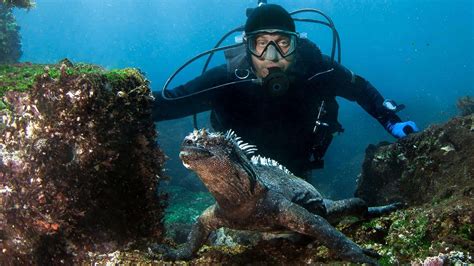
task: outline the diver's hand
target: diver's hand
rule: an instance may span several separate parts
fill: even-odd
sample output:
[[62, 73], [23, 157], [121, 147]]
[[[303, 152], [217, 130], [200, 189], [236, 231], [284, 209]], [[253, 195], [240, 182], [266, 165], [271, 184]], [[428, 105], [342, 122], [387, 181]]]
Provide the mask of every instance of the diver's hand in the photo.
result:
[[405, 137], [409, 134], [420, 131], [416, 125], [413, 121], [405, 121], [407, 122], [403, 122], [393, 123], [395, 124], [389, 123], [387, 126], [388, 131], [395, 137], [397, 138], [401, 138]]

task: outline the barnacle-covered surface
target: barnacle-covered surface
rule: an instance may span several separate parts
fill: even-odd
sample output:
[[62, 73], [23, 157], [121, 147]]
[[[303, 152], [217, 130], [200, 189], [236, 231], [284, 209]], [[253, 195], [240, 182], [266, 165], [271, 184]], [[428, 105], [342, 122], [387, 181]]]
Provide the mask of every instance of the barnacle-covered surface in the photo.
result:
[[20, 28], [17, 24], [12, 12], [12, 8], [4, 3], [4, 0], [0, 0], [0, 64], [10, 63], [17, 62], [21, 55], [21, 40], [19, 32]]
[[95, 66], [78, 64], [73, 66], [67, 59], [56, 65], [41, 65], [23, 64], [0, 66], [2, 106], [0, 119], [0, 265], [74, 263], [88, 260], [90, 254], [112, 252], [128, 247], [147, 238], [160, 239], [163, 230], [161, 222], [165, 199], [156, 193], [164, 157], [156, 143], [156, 133], [151, 116], [152, 99], [147, 80], [135, 69], [127, 69], [107, 71]]

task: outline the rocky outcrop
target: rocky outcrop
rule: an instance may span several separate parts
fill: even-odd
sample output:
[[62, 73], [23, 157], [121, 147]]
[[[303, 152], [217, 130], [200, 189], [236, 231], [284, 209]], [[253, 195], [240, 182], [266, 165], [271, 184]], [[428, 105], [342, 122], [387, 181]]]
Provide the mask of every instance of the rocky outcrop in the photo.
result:
[[383, 257], [383, 261], [388, 264], [413, 262], [428, 263], [435, 261], [451, 264], [458, 262], [473, 263], [474, 239], [474, 113], [467, 111], [472, 108], [472, 101], [467, 97], [457, 103], [464, 116], [454, 118], [445, 124], [431, 126], [422, 132], [411, 135], [392, 144], [369, 145], [355, 195], [364, 199], [371, 205], [376, 205], [394, 201], [401, 201], [407, 204], [406, 209], [370, 222], [348, 226], [343, 231], [353, 238], [365, 243], [372, 243], [369, 247], [377, 250]]
[[2, 106], [0, 106], [0, 209], [0, 265], [21, 264], [27, 265], [36, 264], [43, 265], [76, 263], [85, 260], [88, 252], [110, 252], [121, 248], [142, 238], [152, 237], [155, 241], [161, 237], [164, 200], [158, 197], [156, 189], [161, 173], [164, 156], [156, 143], [156, 132], [151, 116], [152, 98], [147, 80], [135, 69], [128, 69], [108, 71], [95, 66], [78, 64], [74, 66], [67, 60], [58, 65], [36, 65], [28, 64], [0, 66]]
[[368, 147], [366, 157], [363, 164], [363, 168], [355, 195], [364, 199], [372, 205], [382, 204], [396, 200], [405, 202], [411, 205], [419, 205], [434, 202], [453, 197], [474, 196], [474, 115], [469, 115], [455, 118], [443, 125], [434, 125], [420, 133], [411, 135], [392, 144], [383, 144], [376, 146], [372, 145]]

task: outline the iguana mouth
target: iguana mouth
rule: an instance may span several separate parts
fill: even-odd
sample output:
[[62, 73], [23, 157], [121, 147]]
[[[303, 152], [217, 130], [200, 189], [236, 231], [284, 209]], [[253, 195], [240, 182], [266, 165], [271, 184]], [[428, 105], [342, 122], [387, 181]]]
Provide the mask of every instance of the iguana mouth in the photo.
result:
[[209, 155], [213, 155], [206, 149], [201, 147], [191, 146], [185, 146], [181, 148], [180, 155], [183, 154], [183, 156], [187, 156], [195, 154], [206, 155], [211, 156]]
[[179, 154], [180, 159], [184, 162], [187, 162], [204, 158], [212, 157], [212, 153], [210, 152], [206, 149], [201, 147], [191, 146], [183, 146]]

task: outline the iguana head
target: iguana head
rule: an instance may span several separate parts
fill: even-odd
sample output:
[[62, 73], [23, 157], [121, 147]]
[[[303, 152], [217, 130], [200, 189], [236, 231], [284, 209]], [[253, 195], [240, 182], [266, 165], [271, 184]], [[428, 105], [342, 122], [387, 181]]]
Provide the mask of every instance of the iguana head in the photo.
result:
[[241, 194], [253, 193], [256, 181], [256, 176], [251, 162], [246, 155], [256, 150], [255, 146], [243, 143], [231, 130], [225, 134], [217, 133], [210, 133], [203, 129], [201, 130], [196, 130], [185, 137], [181, 146], [180, 157], [185, 167], [192, 170], [197, 174], [217, 200], [220, 195], [225, 197], [230, 196], [235, 196], [235, 198], [242, 198]]
[[197, 171], [201, 168], [214, 167], [219, 167], [220, 164], [226, 161], [232, 161], [232, 163], [241, 163], [242, 157], [246, 157], [246, 153], [249, 154], [257, 150], [254, 145], [249, 145], [242, 142], [232, 131], [228, 131], [226, 134], [218, 133], [211, 133], [204, 129], [200, 130], [195, 130], [187, 136], [183, 141], [179, 155], [185, 167], [192, 170]]

